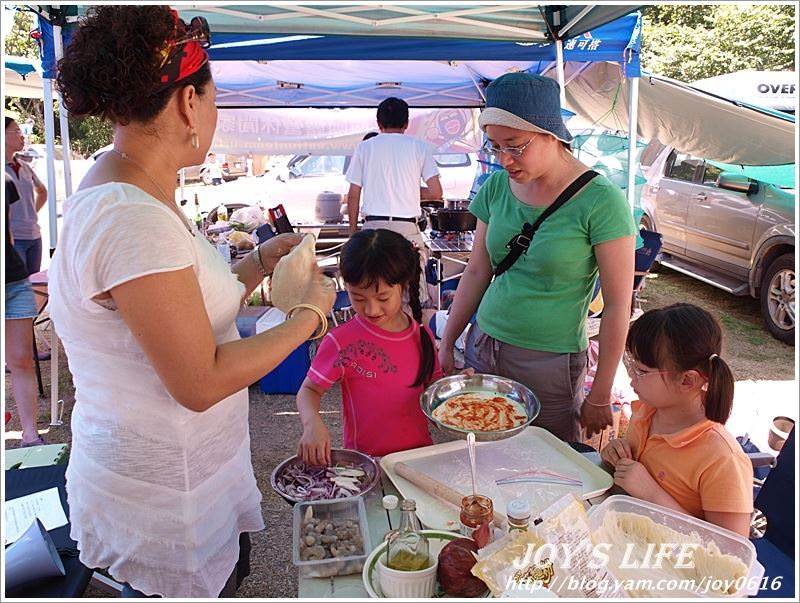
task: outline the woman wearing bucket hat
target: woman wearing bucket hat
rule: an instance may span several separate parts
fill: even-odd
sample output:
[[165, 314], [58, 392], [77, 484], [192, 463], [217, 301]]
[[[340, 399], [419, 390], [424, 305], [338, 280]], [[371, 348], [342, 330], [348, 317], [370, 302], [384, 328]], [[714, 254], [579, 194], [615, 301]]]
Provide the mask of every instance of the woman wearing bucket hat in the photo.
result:
[[[469, 331], [465, 353], [467, 365], [478, 371], [499, 374], [520, 381], [532, 389], [542, 403], [541, 411], [534, 424], [547, 429], [565, 441], [581, 441], [581, 426], [589, 437], [611, 424], [611, 385], [622, 355], [629, 320], [634, 263], [634, 225], [632, 213], [621, 190], [577, 160], [570, 151], [571, 137], [561, 118], [558, 84], [552, 79], [522, 72], [505, 74], [486, 87], [486, 106], [478, 122], [488, 138], [486, 148], [503, 168], [485, 181], [469, 208], [479, 218], [468, 266], [458, 287], [440, 349], [441, 364], [446, 373], [453, 370], [453, 344], [477, 309], [477, 322]], [[587, 366], [586, 315], [598, 272], [603, 285], [604, 311], [599, 337], [600, 353], [596, 375], [590, 394], [584, 395], [583, 385]], [[551, 212], [531, 237], [530, 228], [545, 211]], [[516, 249], [514, 262], [508, 255]]]

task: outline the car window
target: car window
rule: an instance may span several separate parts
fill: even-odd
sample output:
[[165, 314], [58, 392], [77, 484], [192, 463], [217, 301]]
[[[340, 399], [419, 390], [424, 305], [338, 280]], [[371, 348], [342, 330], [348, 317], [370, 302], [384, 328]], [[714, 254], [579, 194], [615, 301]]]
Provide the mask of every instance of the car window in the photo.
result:
[[345, 156], [311, 156], [294, 168], [303, 176], [340, 175], [344, 174]]
[[673, 151], [668, 159], [666, 166], [665, 175], [670, 178], [692, 182], [698, 167], [703, 161], [688, 154]]
[[707, 163], [704, 165], [703, 180], [702, 179], [703, 184], [716, 186], [717, 181], [722, 171], [721, 169], [717, 167]]
[[469, 166], [471, 162], [468, 154], [464, 153], [458, 153], [452, 154], [440, 154], [434, 155], [435, 164], [439, 167], [462, 167]]

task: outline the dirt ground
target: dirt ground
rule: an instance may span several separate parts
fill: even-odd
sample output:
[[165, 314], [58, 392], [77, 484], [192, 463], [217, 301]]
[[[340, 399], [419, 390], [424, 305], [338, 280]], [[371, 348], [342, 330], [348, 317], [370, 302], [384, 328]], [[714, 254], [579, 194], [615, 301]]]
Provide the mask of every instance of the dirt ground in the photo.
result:
[[[292, 508], [275, 494], [270, 487], [270, 474], [277, 464], [295, 452], [296, 443], [301, 433], [293, 396], [262, 394], [258, 386], [250, 387], [250, 419], [254, 470], [263, 495], [262, 507], [267, 529], [252, 536], [252, 572], [238, 593], [239, 597], [266, 598], [297, 597], [297, 573], [291, 562]], [[772, 338], [762, 325], [757, 300], [738, 298], [668, 269], [664, 269], [658, 273], [650, 275], [641, 296], [643, 309], [663, 306], [680, 301], [695, 303], [713, 312], [723, 324], [727, 334], [727, 348], [724, 353], [738, 380], [793, 380], [795, 376], [795, 348], [781, 343]], [[61, 397], [64, 401], [63, 426], [44, 429], [49, 422], [49, 397], [40, 403], [40, 425], [48, 442], [70, 442], [70, 416], [74, 399], [74, 389], [62, 355], [62, 368], [59, 376]], [[336, 389], [323, 399], [322, 410], [335, 445], [341, 445], [340, 391]], [[5, 448], [16, 447], [19, 436], [19, 422], [15, 416], [6, 429]], [[10, 398], [9, 378], [6, 374], [6, 397], [8, 410], [14, 411], [14, 403]], [[103, 597], [108, 595], [90, 586], [84, 597]], [[49, 362], [43, 365], [46, 392], [49, 392]], [[435, 441], [443, 441], [442, 435], [435, 435]]]

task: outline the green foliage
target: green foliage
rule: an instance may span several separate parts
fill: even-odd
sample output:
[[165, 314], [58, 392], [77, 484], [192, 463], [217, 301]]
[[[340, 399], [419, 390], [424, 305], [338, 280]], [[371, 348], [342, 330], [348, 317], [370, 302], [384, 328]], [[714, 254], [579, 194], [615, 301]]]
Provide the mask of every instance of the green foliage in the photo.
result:
[[687, 82], [746, 69], [760, 70], [795, 71], [795, 5], [752, 4], [698, 5], [673, 4], [648, 7], [644, 10], [641, 59], [644, 70]]
[[39, 48], [36, 40], [30, 37], [30, 32], [37, 27], [32, 12], [17, 10], [14, 16], [14, 23], [9, 34], [5, 39], [4, 47], [6, 55], [36, 59], [40, 58]]
[[113, 139], [113, 129], [111, 124], [93, 116], [82, 118], [68, 118], [71, 147], [76, 151], [87, 157], [96, 150], [111, 143]]

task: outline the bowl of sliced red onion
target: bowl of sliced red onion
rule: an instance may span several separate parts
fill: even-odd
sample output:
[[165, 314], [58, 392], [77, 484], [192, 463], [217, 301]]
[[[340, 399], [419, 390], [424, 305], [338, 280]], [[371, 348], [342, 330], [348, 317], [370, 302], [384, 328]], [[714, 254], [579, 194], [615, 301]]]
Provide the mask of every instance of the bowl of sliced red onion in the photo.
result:
[[296, 455], [281, 462], [272, 472], [270, 482], [274, 491], [288, 502], [292, 503], [332, 499], [340, 499], [364, 495], [375, 487], [380, 482], [380, 470], [378, 464], [369, 456], [357, 451], [348, 449], [331, 449], [331, 464], [327, 466], [315, 466], [307, 465]]

